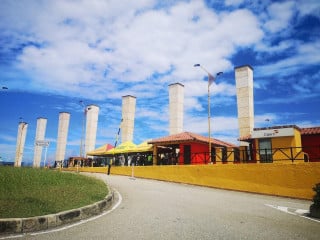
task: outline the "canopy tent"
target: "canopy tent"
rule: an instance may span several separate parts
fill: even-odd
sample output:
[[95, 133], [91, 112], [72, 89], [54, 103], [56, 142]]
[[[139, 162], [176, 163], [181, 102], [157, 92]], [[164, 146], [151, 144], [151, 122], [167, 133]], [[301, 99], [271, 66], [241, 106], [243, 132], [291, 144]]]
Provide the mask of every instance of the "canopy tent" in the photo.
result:
[[149, 143], [147, 142], [151, 140], [147, 140], [147, 141], [145, 141], [138, 145], [133, 149], [129, 150], [130, 153], [137, 153], [148, 152], [152, 152], [153, 150], [153, 145], [151, 144], [147, 144]]
[[97, 156], [106, 155], [106, 154], [109, 150], [113, 149], [113, 146], [110, 144], [105, 144], [92, 151], [88, 152], [87, 151], [87, 155], [93, 156]]
[[133, 149], [135, 149], [137, 145], [130, 141], [129, 141], [122, 143], [117, 147], [110, 150], [105, 153], [106, 154], [115, 154], [128, 153]]

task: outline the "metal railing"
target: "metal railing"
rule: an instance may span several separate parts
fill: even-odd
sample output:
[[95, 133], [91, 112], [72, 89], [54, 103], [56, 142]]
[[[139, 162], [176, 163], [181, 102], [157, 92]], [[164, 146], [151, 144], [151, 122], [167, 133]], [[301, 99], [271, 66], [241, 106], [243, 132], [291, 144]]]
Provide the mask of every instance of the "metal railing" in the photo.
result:
[[[188, 159], [184, 159], [184, 156], [171, 156], [169, 157], [153, 156], [149, 153], [145, 155], [143, 153], [136, 158], [132, 155], [131, 165], [140, 166], [165, 165], [171, 165], [186, 164], [190, 165], [205, 164], [213, 164], [220, 163], [224, 164], [231, 163], [239, 164], [254, 163], [265, 163], [288, 162], [294, 163], [301, 162], [320, 162], [320, 145], [318, 146], [292, 147], [265, 149], [243, 149], [235, 148], [231, 150], [226, 148], [216, 148], [211, 154], [211, 161], [209, 156], [209, 152], [201, 152], [191, 153]], [[107, 166], [107, 157], [98, 157], [100, 158], [90, 159], [81, 166], [93, 166], [91, 167]], [[128, 156], [126, 156], [124, 163], [121, 163], [117, 157], [113, 157], [113, 165], [118, 166], [128, 166]], [[156, 163], [152, 164], [155, 157], [157, 158]], [[70, 164], [66, 163], [67, 167]]]
[[262, 163], [285, 162], [320, 162], [320, 145], [318, 146], [296, 147], [275, 148], [269, 149], [245, 149], [241, 150], [237, 148], [231, 150], [223, 149], [219, 151], [213, 152], [210, 161], [208, 152], [200, 152], [191, 154], [191, 164], [196, 164], [221, 163]]

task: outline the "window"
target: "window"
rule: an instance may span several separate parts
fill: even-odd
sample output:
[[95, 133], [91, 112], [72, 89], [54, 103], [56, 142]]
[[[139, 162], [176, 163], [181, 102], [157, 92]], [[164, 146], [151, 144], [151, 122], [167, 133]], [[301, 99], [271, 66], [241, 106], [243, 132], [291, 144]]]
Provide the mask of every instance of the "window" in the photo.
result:
[[272, 152], [271, 139], [259, 139], [259, 148], [260, 162], [262, 163], [266, 163], [273, 162], [272, 156]]

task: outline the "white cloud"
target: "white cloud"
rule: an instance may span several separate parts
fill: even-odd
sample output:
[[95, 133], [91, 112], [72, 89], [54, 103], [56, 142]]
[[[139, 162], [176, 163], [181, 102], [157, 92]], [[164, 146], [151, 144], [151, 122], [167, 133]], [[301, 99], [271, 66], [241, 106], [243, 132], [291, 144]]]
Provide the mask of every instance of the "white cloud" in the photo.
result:
[[185, 97], [184, 101], [184, 105], [185, 111], [203, 111], [204, 109], [204, 105], [199, 102], [198, 98], [194, 97]]
[[230, 6], [238, 6], [245, 1], [243, 0], [225, 0], [225, 5]]
[[306, 43], [302, 43], [296, 47], [295, 53], [289, 57], [284, 58], [276, 62], [257, 67], [256, 69], [260, 76], [265, 76], [276, 75], [281, 76], [288, 75], [292, 75], [299, 71], [307, 65], [320, 65], [320, 41], [316, 42]]
[[[151, 84], [164, 80], [185, 82], [200, 78], [203, 74], [192, 68], [193, 64], [198, 61], [207, 66], [210, 72], [215, 72], [231, 69], [232, 65], [227, 58], [240, 46], [247, 46], [255, 43], [261, 39], [263, 33], [259, 28], [258, 20], [249, 10], [237, 10], [219, 15], [215, 12], [207, 9], [202, 1], [179, 2], [165, 8], [153, 9], [154, 2], [148, 1], [142, 1], [125, 4], [118, 1], [84, 1], [78, 2], [62, 1], [38, 4], [32, 1], [22, 12], [22, 3], [15, 5], [17, 14], [9, 13], [10, 21], [1, 27], [8, 29], [12, 27], [17, 31], [24, 31], [26, 36], [36, 43], [25, 47], [18, 58], [20, 62], [19, 66], [28, 76], [32, 82], [26, 88], [37, 88], [37, 91], [49, 91], [63, 93], [70, 95], [93, 96], [97, 99], [104, 99], [106, 91], [113, 90], [107, 97], [118, 97], [126, 92], [139, 94], [144, 97], [156, 96], [157, 91], [150, 88]], [[122, 89], [123, 82], [128, 85], [126, 89]], [[152, 77], [160, 74], [160, 78], [156, 80]], [[136, 84], [145, 85], [138, 88]], [[90, 87], [90, 93], [86, 90]], [[143, 89], [149, 89], [148, 93]]]
[[266, 114], [255, 115], [254, 118], [254, 123], [255, 127], [259, 128], [260, 127], [265, 127], [272, 126], [276, 124], [279, 118], [280, 117], [273, 113], [264, 113]]
[[0, 135], [0, 139], [1, 139], [7, 142], [16, 142], [16, 138], [10, 135], [2, 134]]
[[232, 38], [232, 43], [241, 46], [246, 46], [259, 41], [263, 37], [263, 32], [259, 28], [259, 21], [253, 13], [248, 10], [244, 10], [240, 9], [242, 10], [237, 10], [233, 12], [222, 15], [223, 17], [217, 29], [217, 34], [223, 37], [220, 39], [223, 47], [223, 43], [228, 43]]
[[[210, 125], [211, 131], [211, 137], [219, 139], [230, 143], [237, 144], [238, 132], [238, 121], [237, 117], [216, 117], [212, 116]], [[187, 131], [197, 133], [203, 135], [208, 135], [208, 120], [207, 116], [199, 117], [201, 116], [191, 116], [187, 115], [185, 121], [184, 130]]]
[[268, 14], [270, 19], [265, 23], [265, 28], [272, 33], [275, 33], [280, 31], [284, 29], [288, 26], [291, 19], [294, 13], [294, 9], [295, 3], [292, 1], [286, 1], [288, 2], [279, 3], [275, 3], [271, 4], [268, 8]]
[[226, 83], [222, 82], [224, 83], [214, 84], [212, 86], [212, 94], [215, 95], [231, 96], [235, 96], [236, 94], [236, 89], [235, 85], [233, 85]]
[[299, 8], [298, 9], [301, 15], [303, 16], [309, 14], [310, 14], [316, 17], [320, 18], [320, 5], [318, 0], [299, 0], [298, 4]]
[[290, 50], [290, 48], [296, 48], [301, 43], [295, 40], [284, 40], [274, 45], [269, 45], [272, 43], [268, 42], [261, 42], [257, 44], [256, 43], [255, 49], [261, 53], [266, 54], [276, 54]]
[[[226, 132], [239, 129], [238, 128], [238, 121], [237, 117], [216, 117], [212, 116], [211, 119], [211, 128], [212, 132]], [[196, 133], [207, 134], [208, 132], [208, 119], [206, 115], [202, 116], [194, 116], [186, 115], [186, 118], [184, 127], [185, 131], [195, 132]]]
[[[35, 91], [47, 91], [72, 96], [104, 101], [101, 112], [107, 116], [109, 129], [99, 131], [100, 144], [104, 139], [113, 140], [113, 129], [117, 129], [119, 117], [121, 113], [121, 104], [112, 104], [116, 100], [129, 94], [137, 97], [137, 107], [136, 118], [141, 127], [135, 129], [137, 136], [147, 135], [148, 128], [158, 132], [163, 132], [168, 129], [168, 84], [179, 81], [185, 85], [185, 128], [190, 131], [207, 134], [207, 116], [200, 117], [196, 116], [206, 111], [206, 101], [202, 101], [207, 95], [206, 73], [192, 65], [199, 63], [207, 68], [210, 73], [233, 71], [232, 56], [239, 50], [254, 47], [254, 51], [271, 56], [277, 56], [289, 50], [295, 55], [254, 67], [260, 78], [274, 76], [287, 76], [301, 70], [306, 64], [315, 65], [320, 64], [319, 43], [304, 43], [295, 39], [267, 42], [277, 36], [271, 34], [286, 31], [296, 11], [294, 3], [288, 1], [270, 4], [267, 14], [260, 18], [249, 8], [218, 11], [216, 8], [208, 8], [204, 2], [196, 0], [160, 3], [146, 0], [125, 2], [121, 1], [83, 1], [28, 1], [28, 5], [23, 2], [6, 1], [4, 5], [13, 5], [6, 11], [1, 11], [0, 27], [4, 35], [9, 37], [8, 49], [17, 46], [21, 49], [15, 53], [19, 62], [18, 66], [23, 75], [28, 77], [29, 81], [24, 84], [18, 83], [25, 89]], [[217, 81], [211, 87], [212, 101], [213, 105], [225, 106], [235, 103], [235, 86], [227, 81]], [[218, 136], [237, 137], [237, 117], [227, 117], [212, 118], [213, 133]], [[293, 85], [297, 92], [308, 92], [311, 83], [316, 87], [315, 80], [309, 81], [305, 80], [302, 85]], [[240, 6], [244, 0], [226, 0], [225, 6]], [[302, 12], [315, 12], [316, 7], [308, 8], [305, 4]], [[79, 145], [78, 136], [73, 136], [70, 145]], [[264, 103], [285, 100], [277, 98], [277, 100], [266, 99]], [[263, 86], [262, 82], [255, 82], [255, 86]], [[269, 114], [261, 117], [274, 117]], [[262, 28], [269, 33], [264, 33]]]

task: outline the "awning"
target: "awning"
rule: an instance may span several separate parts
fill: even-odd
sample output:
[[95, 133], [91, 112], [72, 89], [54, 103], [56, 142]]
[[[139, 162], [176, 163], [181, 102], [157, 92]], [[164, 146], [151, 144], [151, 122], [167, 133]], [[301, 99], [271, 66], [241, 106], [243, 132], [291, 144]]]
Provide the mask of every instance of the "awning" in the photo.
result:
[[87, 152], [87, 155], [93, 156], [97, 156], [106, 155], [107, 151], [111, 150], [112, 148], [113, 150], [113, 146], [110, 144], [105, 144], [101, 146], [94, 150], [90, 152]]
[[135, 149], [137, 145], [130, 141], [128, 141], [123, 143], [122, 143], [118, 146], [117, 147], [110, 150], [105, 153], [106, 154], [110, 155], [111, 154], [115, 154], [128, 153], [133, 149]]
[[135, 153], [148, 152], [152, 152], [153, 150], [153, 145], [151, 144], [147, 144], [149, 143], [147, 142], [151, 140], [146, 140], [148, 141], [145, 141], [138, 145], [133, 149], [129, 150], [130, 153]]

